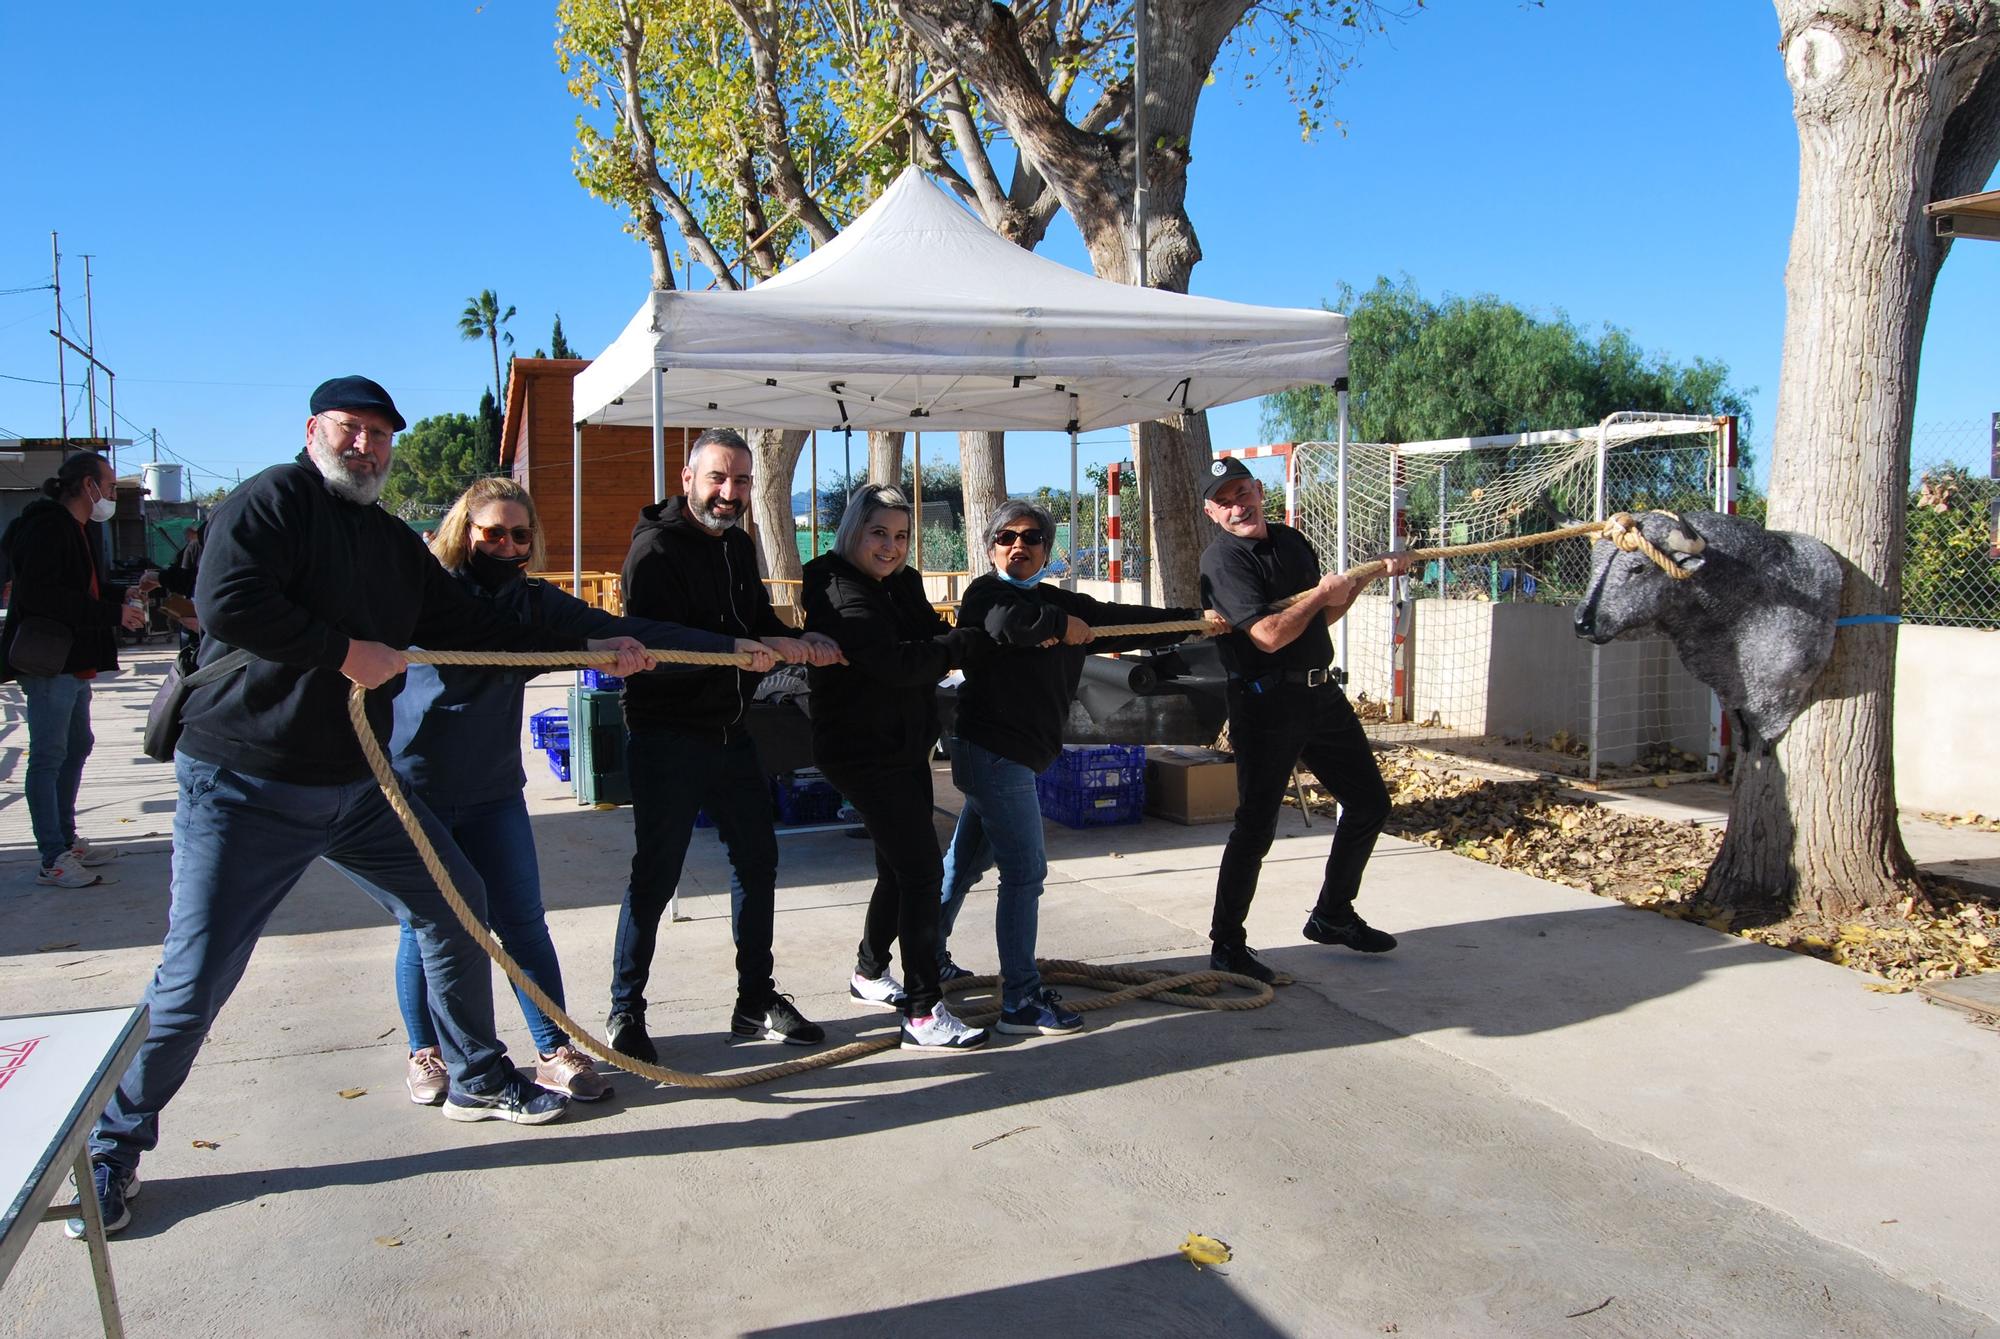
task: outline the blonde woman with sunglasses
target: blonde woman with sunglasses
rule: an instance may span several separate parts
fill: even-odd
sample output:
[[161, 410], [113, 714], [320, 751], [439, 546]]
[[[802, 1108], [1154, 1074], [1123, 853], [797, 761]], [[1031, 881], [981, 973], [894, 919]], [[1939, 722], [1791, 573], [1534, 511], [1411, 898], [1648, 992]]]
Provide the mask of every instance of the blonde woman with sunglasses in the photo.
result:
[[[526, 681], [542, 671], [412, 665], [396, 706], [392, 750], [396, 771], [440, 819], [487, 884], [487, 922], [529, 977], [559, 1004], [565, 1000], [560, 968], [546, 923], [535, 847], [523, 793], [525, 781], [519, 744]], [[694, 651], [748, 652], [771, 668], [770, 650], [760, 643], [649, 620], [617, 618], [525, 573], [545, 559], [544, 540], [533, 498], [508, 477], [480, 478], [457, 499], [441, 522], [431, 547], [438, 561], [477, 598], [490, 600], [525, 623], [611, 645]], [[444, 1099], [447, 1079], [431, 1018], [416, 935], [405, 923], [397, 957], [396, 984], [410, 1047], [406, 1083], [413, 1102], [431, 1105]], [[524, 993], [515, 992], [537, 1050], [536, 1083], [582, 1102], [605, 1098], [611, 1087], [570, 1040]]]

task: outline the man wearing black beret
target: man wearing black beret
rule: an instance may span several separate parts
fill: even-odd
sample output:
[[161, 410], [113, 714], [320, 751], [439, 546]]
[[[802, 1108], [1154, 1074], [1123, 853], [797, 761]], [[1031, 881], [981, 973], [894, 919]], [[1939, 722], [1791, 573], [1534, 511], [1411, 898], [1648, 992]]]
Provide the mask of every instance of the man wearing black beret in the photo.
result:
[[[271, 467], [230, 493], [210, 519], [194, 596], [204, 622], [203, 667], [241, 650], [251, 654], [240, 667], [189, 692], [174, 763], [180, 796], [174, 822], [170, 921], [161, 961], [147, 990], [150, 1032], [92, 1134], [95, 1187], [107, 1232], [126, 1225], [140, 1156], [158, 1144], [160, 1112], [187, 1078], [210, 1026], [238, 982], [267, 919], [317, 858], [323, 857], [416, 932], [451, 1087], [443, 1109], [449, 1118], [541, 1124], [563, 1116], [567, 1097], [541, 1089], [514, 1068], [494, 1031], [489, 963], [455, 918], [373, 779], [345, 709], [351, 683], [374, 689], [397, 680], [407, 665], [404, 649], [576, 650], [577, 642], [543, 633], [465, 592], [407, 525], [375, 504], [390, 464], [392, 438], [405, 421], [382, 386], [362, 376], [325, 381], [311, 396], [305, 448], [293, 463]], [[485, 886], [438, 823], [412, 794], [408, 799], [474, 912], [484, 912]], [[368, 716], [379, 739], [389, 734], [395, 687], [368, 698]], [[652, 665], [630, 638], [588, 644], [625, 652], [617, 672], [635, 674]]]
[[[1270, 982], [1275, 974], [1246, 943], [1246, 920], [1290, 777], [1301, 758], [1340, 803], [1340, 815], [1320, 892], [1302, 933], [1308, 940], [1373, 953], [1394, 948], [1395, 938], [1366, 924], [1353, 909], [1362, 873], [1389, 810], [1389, 796], [1362, 727], [1331, 670], [1332, 646], [1326, 626], [1344, 615], [1366, 585], [1336, 572], [1322, 575], [1316, 553], [1298, 530], [1264, 519], [1264, 489], [1242, 462], [1231, 457], [1214, 460], [1203, 485], [1204, 512], [1223, 532], [1203, 553], [1200, 563], [1202, 602], [1235, 629], [1217, 640], [1228, 677], [1229, 734], [1235, 754], [1239, 802], [1220, 866], [1211, 931], [1211, 967]], [[1391, 576], [1408, 570], [1405, 559], [1389, 562]], [[1302, 591], [1306, 597], [1280, 609], [1281, 601]]]

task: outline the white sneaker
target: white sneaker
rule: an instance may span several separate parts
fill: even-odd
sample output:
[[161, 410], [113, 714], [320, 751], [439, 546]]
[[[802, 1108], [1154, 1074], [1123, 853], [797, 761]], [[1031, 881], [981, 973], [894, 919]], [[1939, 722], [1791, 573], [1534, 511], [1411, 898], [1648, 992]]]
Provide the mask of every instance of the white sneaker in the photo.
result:
[[870, 1007], [885, 1009], [900, 1009], [906, 998], [906, 993], [902, 985], [886, 970], [880, 977], [872, 978], [865, 977], [858, 973], [852, 975], [850, 983], [850, 993], [853, 999]]
[[89, 867], [101, 866], [118, 858], [119, 852], [94, 845], [84, 838], [79, 837], [71, 848], [69, 854], [73, 862]]
[[98, 884], [102, 877], [84, 869], [72, 860], [42, 867], [37, 876], [37, 884], [68, 889], [82, 888]]
[[906, 1048], [947, 1049], [964, 1050], [984, 1045], [988, 1034], [982, 1029], [971, 1027], [952, 1014], [946, 1005], [939, 1003], [928, 1016], [906, 1019], [901, 1029], [900, 1046]]

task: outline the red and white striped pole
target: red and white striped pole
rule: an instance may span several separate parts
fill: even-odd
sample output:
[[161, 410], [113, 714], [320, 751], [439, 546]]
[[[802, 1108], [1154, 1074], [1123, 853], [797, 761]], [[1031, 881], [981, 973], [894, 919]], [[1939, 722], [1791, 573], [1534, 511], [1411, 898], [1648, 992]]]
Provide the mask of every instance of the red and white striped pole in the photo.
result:
[[1122, 462], [1111, 462], [1108, 467], [1107, 483], [1108, 501], [1106, 516], [1106, 531], [1108, 551], [1108, 580], [1111, 585], [1111, 596], [1114, 603], [1122, 603], [1122, 542], [1120, 512], [1120, 489]]

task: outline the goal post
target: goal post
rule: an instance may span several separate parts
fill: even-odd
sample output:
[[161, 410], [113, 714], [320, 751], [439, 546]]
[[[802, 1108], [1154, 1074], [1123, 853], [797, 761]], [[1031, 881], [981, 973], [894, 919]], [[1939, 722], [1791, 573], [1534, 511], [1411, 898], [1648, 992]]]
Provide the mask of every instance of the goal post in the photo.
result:
[[[1720, 715], [1710, 693], [1689, 676], [1664, 638], [1652, 636], [1595, 647], [1573, 636], [1571, 609], [1587, 586], [1591, 558], [1589, 541], [1572, 540], [1503, 554], [1427, 562], [1405, 577], [1369, 588], [1344, 620], [1336, 651], [1364, 725], [1377, 741], [1418, 743], [1590, 778], [1716, 772], [1721, 764]], [[1728, 509], [1734, 420], [1686, 414], [1627, 411], [1593, 424], [1523, 433], [1403, 443], [1298, 442], [1288, 461], [1295, 522], [1327, 562], [1343, 569], [1392, 549], [1442, 547], [1537, 533], [1621, 511]]]

